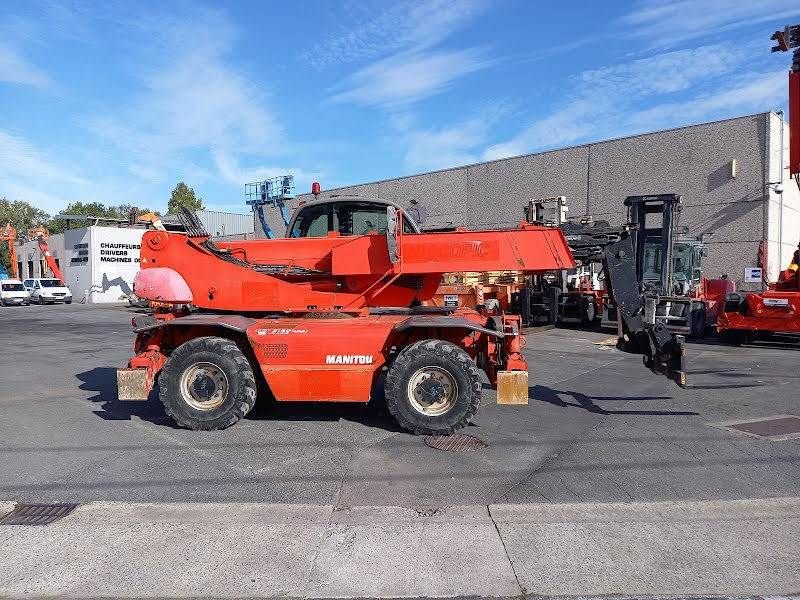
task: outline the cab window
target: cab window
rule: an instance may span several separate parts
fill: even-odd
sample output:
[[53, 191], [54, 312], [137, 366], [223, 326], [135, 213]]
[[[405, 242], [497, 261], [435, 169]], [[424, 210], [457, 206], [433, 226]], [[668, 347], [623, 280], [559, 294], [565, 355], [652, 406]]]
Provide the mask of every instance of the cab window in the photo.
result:
[[351, 202], [343, 202], [334, 204], [334, 228], [342, 235], [362, 235], [372, 231], [381, 234], [386, 232], [387, 226], [386, 207], [367, 203]]
[[[385, 234], [387, 229], [387, 209], [385, 205], [366, 202], [349, 201], [351, 202], [340, 202], [334, 204], [334, 230], [343, 235], [363, 235], [373, 231], [379, 234]], [[403, 221], [403, 233], [414, 233], [414, 229], [404, 216]]]
[[313, 206], [303, 210], [294, 223], [289, 236], [293, 238], [325, 237], [329, 230], [329, 222], [328, 205], [324, 204], [317, 206]]

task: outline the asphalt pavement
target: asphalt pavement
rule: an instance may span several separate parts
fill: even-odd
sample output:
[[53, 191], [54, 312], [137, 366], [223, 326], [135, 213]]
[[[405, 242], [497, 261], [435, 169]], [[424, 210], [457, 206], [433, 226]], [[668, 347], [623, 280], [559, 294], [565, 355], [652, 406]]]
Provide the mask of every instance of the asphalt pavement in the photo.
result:
[[[800, 440], [795, 434], [768, 439], [726, 429], [731, 421], [800, 413], [797, 363], [800, 345], [779, 342], [735, 349], [710, 341], [688, 344], [690, 388], [683, 389], [643, 368], [638, 356], [622, 354], [608, 344], [609, 333], [556, 329], [530, 333], [525, 351], [531, 369], [528, 406], [497, 406], [491, 390], [466, 433], [486, 443], [474, 452], [448, 452], [429, 447], [422, 438], [400, 431], [378, 405], [276, 405], [263, 401], [247, 419], [224, 431], [192, 432], [175, 428], [156, 399], [145, 403], [116, 401], [115, 370], [129, 359], [133, 340], [128, 307], [58, 306], [0, 308], [0, 527], [0, 597], [280, 597], [284, 598], [638, 596], [776, 596], [800, 593], [800, 518]], [[62, 519], [45, 526], [3, 524], [4, 517], [23, 503], [75, 503], [79, 506]]]
[[115, 369], [125, 364], [132, 349], [131, 311], [124, 307], [56, 306], [6, 307], [0, 311], [3, 351], [0, 355], [0, 499], [31, 502], [115, 500], [301, 503], [342, 506], [381, 505], [413, 507], [532, 502], [609, 502], [731, 499], [800, 496], [800, 438], [778, 441], [748, 436], [713, 426], [731, 420], [800, 413], [799, 345], [735, 348], [714, 343], [688, 344], [691, 388], [683, 389], [643, 368], [639, 356], [623, 354], [601, 342], [610, 338], [608, 333], [555, 329], [529, 335], [526, 353], [530, 366], [530, 405], [499, 407], [488, 389], [481, 409], [465, 432], [489, 444], [477, 452], [453, 453], [429, 448], [422, 438], [401, 432], [377, 405], [258, 405], [249, 417], [225, 431], [193, 432], [175, 428], [157, 401], [142, 403], [116, 401]]

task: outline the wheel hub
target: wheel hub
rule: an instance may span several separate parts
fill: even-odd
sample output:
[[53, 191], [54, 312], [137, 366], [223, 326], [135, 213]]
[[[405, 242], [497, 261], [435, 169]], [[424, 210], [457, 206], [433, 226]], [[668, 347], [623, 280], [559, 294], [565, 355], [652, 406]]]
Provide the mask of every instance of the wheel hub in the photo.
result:
[[427, 416], [437, 416], [445, 414], [453, 408], [458, 397], [458, 386], [452, 374], [443, 368], [432, 366], [427, 366], [416, 371], [409, 380], [407, 390], [409, 402], [414, 409]]
[[181, 395], [184, 401], [194, 409], [204, 411], [215, 409], [223, 404], [228, 394], [228, 380], [223, 370], [215, 364], [209, 363], [196, 363], [185, 370], [181, 377], [180, 384]]
[[421, 381], [417, 386], [415, 393], [417, 394], [429, 403], [435, 403], [439, 402], [445, 398], [447, 393], [444, 385], [436, 379], [432, 378], [428, 378]]

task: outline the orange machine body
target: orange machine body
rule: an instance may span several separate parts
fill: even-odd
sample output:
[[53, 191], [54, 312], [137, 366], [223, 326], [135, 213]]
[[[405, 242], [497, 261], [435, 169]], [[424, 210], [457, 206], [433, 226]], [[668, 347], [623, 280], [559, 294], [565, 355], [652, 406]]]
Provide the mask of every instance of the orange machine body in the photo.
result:
[[367, 307], [408, 307], [429, 299], [435, 294], [443, 273], [458, 271], [516, 270], [534, 273], [575, 266], [573, 258], [561, 230], [524, 224], [517, 230], [397, 234], [396, 260], [390, 260], [389, 243], [385, 235], [329, 236], [321, 238], [255, 240], [209, 243], [209, 239], [159, 231], [149, 231], [142, 237], [141, 270], [135, 281], [137, 295], [152, 301], [179, 302], [214, 311], [303, 313], [322, 311], [357, 312]]

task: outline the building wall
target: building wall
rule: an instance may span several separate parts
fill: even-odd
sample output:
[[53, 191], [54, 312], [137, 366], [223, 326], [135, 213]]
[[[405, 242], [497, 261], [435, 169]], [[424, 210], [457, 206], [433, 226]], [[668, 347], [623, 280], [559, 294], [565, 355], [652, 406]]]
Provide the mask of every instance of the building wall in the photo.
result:
[[80, 297], [86, 297], [88, 303], [104, 303], [124, 301], [133, 290], [134, 277], [139, 270], [140, 249], [144, 229], [128, 229], [101, 227], [90, 227], [88, 238], [89, 259], [91, 279], [88, 286], [77, 283]]
[[[768, 177], [777, 177], [779, 118], [770, 112], [724, 120], [468, 166], [324, 191], [323, 196], [346, 193], [375, 195], [407, 205], [413, 199], [428, 207], [426, 226], [461, 225], [492, 228], [514, 226], [523, 216], [523, 208], [530, 199], [559, 195], [566, 195], [571, 217], [588, 215], [618, 224], [626, 219], [623, 199], [629, 195], [678, 192], [685, 199], [679, 225], [688, 227], [690, 235], [710, 234], [705, 270], [708, 277], [726, 275], [739, 282], [740, 289], [760, 289], [758, 284], [742, 284], [745, 267], [759, 266], [761, 242], [766, 242], [769, 280], [774, 280], [790, 249], [796, 247], [800, 213], [795, 183], [784, 179], [794, 187], [783, 194], [783, 251], [778, 253], [777, 223], [778, 196], [769, 190]], [[285, 230], [277, 214], [268, 215], [276, 231]], [[314, 199], [307, 193], [289, 204]], [[736, 162], [735, 176], [731, 165]]]
[[[48, 245], [53, 256], [57, 258], [66, 284], [70, 289], [75, 300], [91, 303], [108, 303], [122, 301], [132, 292], [134, 278], [139, 269], [139, 258], [143, 228], [127, 228], [92, 226], [84, 228], [69, 230], [61, 234], [51, 236]], [[18, 247], [19, 259], [22, 263], [21, 279], [52, 276], [43, 265], [42, 257], [36, 242], [28, 242]]]
[[[20, 279], [47, 277], [52, 277], [39, 249], [38, 242], [34, 241], [29, 241], [22, 244], [18, 245], [17, 250]], [[65, 263], [64, 234], [54, 234], [49, 237], [47, 241], [50, 252], [54, 259], [56, 259], [58, 266], [63, 270]]]
[[204, 211], [196, 211], [196, 214], [205, 227], [214, 237], [231, 236], [242, 236], [249, 233], [253, 233], [254, 229], [253, 213], [229, 213], [214, 211], [202, 210]]
[[[788, 123], [784, 123], [780, 115], [771, 113], [769, 135], [771, 140], [768, 179], [768, 183], [781, 183], [784, 193], [777, 193], [775, 185], [768, 185], [768, 236], [767, 255], [771, 282], [774, 281], [779, 271], [787, 267], [800, 241], [800, 189], [797, 181], [790, 176], [788, 167], [789, 147], [789, 134]], [[783, 127], [783, 136], [780, 135]], [[783, 147], [781, 153], [781, 140]]]

